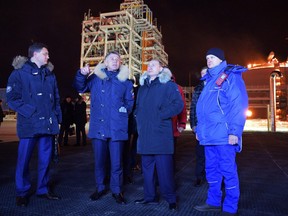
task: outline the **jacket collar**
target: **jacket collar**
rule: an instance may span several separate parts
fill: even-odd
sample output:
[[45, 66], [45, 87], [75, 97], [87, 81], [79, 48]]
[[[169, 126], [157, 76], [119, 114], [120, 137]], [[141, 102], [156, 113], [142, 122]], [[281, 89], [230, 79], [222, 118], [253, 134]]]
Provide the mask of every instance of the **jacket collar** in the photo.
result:
[[[108, 76], [106, 72], [107, 70], [104, 63], [99, 63], [101, 64], [97, 65], [94, 71], [94, 74], [101, 79], [108, 79]], [[119, 71], [116, 77], [117, 77], [118, 80], [122, 82], [126, 81], [129, 77], [129, 68], [127, 66], [123, 65], [121, 65], [119, 69]]]
[[[157, 77], [158, 77], [160, 83], [166, 83], [171, 80], [172, 74], [172, 72], [167, 68], [163, 68], [163, 70], [159, 73]], [[150, 78], [150, 77], [147, 72], [146, 70], [140, 77], [139, 82], [141, 86], [143, 86], [145, 82], [145, 80]]]
[[[21, 69], [25, 64], [26, 63], [30, 62], [30, 66], [31, 65], [35, 64], [31, 62], [27, 57], [23, 56], [19, 56], [21, 55], [17, 56], [13, 59], [12, 65], [14, 68], [15, 69]], [[43, 66], [43, 67], [48, 69], [51, 73], [54, 69], [54, 66], [50, 61], [47, 65]], [[37, 67], [36, 64], [35, 66]]]

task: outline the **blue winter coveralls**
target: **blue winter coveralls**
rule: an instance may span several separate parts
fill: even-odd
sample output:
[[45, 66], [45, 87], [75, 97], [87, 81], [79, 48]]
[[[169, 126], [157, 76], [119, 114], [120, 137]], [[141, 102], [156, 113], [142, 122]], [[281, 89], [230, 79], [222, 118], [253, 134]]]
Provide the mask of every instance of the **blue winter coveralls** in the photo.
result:
[[[220, 85], [219, 81], [221, 81], [220, 75], [227, 66], [226, 60], [217, 66], [208, 70], [206, 75], [202, 79], [206, 80], [206, 84], [197, 103], [196, 109], [198, 122], [196, 129], [196, 133], [199, 140], [200, 144], [205, 146], [205, 152], [206, 162], [205, 166], [206, 172], [206, 177], [209, 184], [208, 196], [206, 202], [207, 204], [215, 206], [221, 206], [222, 193], [221, 188], [222, 178], [224, 178], [225, 188], [225, 196], [223, 204], [223, 211], [232, 213], [236, 213], [238, 209], [238, 203], [240, 194], [236, 160], [236, 152], [240, 152], [242, 148], [242, 134], [246, 119], [245, 113], [248, 107], [248, 98], [245, 84], [242, 78], [242, 73], [248, 69], [238, 66], [231, 66], [226, 73], [228, 76]], [[238, 137], [239, 142], [235, 145], [228, 144], [228, 135], [234, 135]]]

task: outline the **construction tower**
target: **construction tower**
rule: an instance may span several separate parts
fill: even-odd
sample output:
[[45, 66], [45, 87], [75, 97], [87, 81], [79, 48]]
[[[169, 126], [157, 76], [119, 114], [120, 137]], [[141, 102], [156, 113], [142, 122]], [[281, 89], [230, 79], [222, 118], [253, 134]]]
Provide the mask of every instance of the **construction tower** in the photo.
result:
[[162, 42], [162, 34], [158, 29], [157, 24], [153, 18], [152, 12], [143, 0], [125, 0], [120, 5], [120, 10], [114, 12], [102, 13], [97, 17], [92, 17], [90, 10], [84, 17], [82, 24], [81, 53], [80, 67], [86, 66], [84, 64], [89, 64], [92, 70], [100, 61], [102, 61], [107, 53], [113, 50], [118, 51], [121, 56], [122, 62], [123, 64], [127, 65], [130, 70], [130, 77], [141, 73], [146, 70], [148, 61], [156, 57], [166, 65], [168, 65], [168, 56], [164, 49]]

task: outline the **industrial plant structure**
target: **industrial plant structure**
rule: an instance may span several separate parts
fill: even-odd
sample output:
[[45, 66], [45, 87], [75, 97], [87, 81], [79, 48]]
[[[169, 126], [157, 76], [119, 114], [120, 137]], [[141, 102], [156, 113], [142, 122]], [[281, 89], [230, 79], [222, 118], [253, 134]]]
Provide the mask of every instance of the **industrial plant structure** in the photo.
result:
[[[117, 51], [121, 54], [122, 63], [127, 65], [130, 70], [130, 78], [139, 75], [147, 69], [148, 62], [153, 58], [157, 58], [168, 66], [168, 55], [165, 51], [162, 41], [162, 34], [157, 25], [157, 23], [150, 8], [145, 4], [143, 0], [123, 0], [118, 11], [104, 13], [100, 13], [99, 16], [93, 16], [90, 10], [85, 15], [82, 23], [80, 67], [90, 64], [91, 71], [99, 63], [104, 60], [105, 55], [111, 51]], [[269, 56], [266, 64], [251, 65], [247, 66], [249, 70], [243, 74], [247, 89], [249, 98], [249, 108], [252, 112], [252, 118], [265, 118], [269, 119], [271, 112], [271, 74], [276, 71], [278, 75], [275, 78], [275, 90], [276, 118], [280, 120], [287, 120], [287, 98], [288, 86], [287, 82], [288, 76], [288, 61], [279, 64], [272, 51]], [[193, 88], [189, 86], [184, 88], [186, 97], [187, 108], [189, 109]], [[89, 93], [86, 99], [89, 107]]]
[[126, 64], [130, 70], [131, 76], [139, 74], [146, 70], [148, 61], [153, 58], [157, 58], [163, 62], [166, 66], [168, 63], [168, 56], [164, 49], [162, 42], [162, 35], [158, 28], [152, 12], [143, 0], [125, 0], [120, 5], [119, 11], [104, 13], [100, 13], [97, 17], [92, 16], [90, 10], [84, 17], [82, 24], [81, 54], [80, 67], [86, 66], [84, 64], [89, 64], [92, 69], [100, 62], [104, 59], [105, 55], [110, 51], [117, 51], [120, 53], [123, 64]]
[[[263, 64], [254, 64], [248, 65], [248, 71], [242, 74], [245, 81], [248, 93], [249, 99], [249, 108], [252, 112], [252, 118], [257, 118], [270, 119], [273, 106], [273, 104], [271, 108], [271, 102], [273, 102], [273, 98], [275, 94], [275, 108], [276, 110], [275, 115], [276, 119], [283, 120], [287, 120], [288, 109], [287, 105], [288, 89], [288, 61], [280, 63], [274, 56], [274, 54], [272, 51], [268, 57], [267, 63]], [[273, 89], [273, 85], [272, 81], [275, 81], [275, 89]]]

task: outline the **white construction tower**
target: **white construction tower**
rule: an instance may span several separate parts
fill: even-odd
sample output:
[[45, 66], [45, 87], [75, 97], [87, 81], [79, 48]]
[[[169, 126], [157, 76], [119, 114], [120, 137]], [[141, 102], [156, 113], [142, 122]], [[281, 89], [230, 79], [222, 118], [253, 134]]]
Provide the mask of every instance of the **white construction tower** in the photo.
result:
[[168, 56], [164, 49], [162, 42], [162, 34], [158, 29], [157, 24], [153, 18], [152, 12], [143, 0], [125, 0], [120, 5], [120, 10], [114, 12], [102, 13], [97, 17], [93, 17], [89, 11], [85, 16], [82, 25], [81, 54], [80, 67], [84, 66], [88, 63], [92, 69], [100, 62], [102, 61], [107, 53], [111, 51], [118, 51], [121, 56], [123, 64], [128, 65], [131, 79], [133, 75], [140, 74], [147, 69], [147, 62], [153, 58], [157, 58], [166, 65], [168, 65]]

